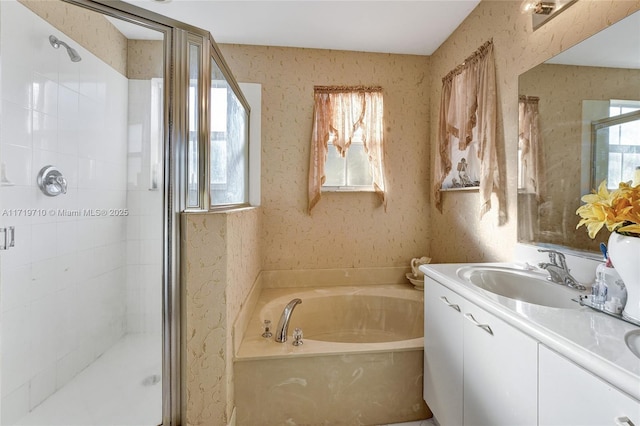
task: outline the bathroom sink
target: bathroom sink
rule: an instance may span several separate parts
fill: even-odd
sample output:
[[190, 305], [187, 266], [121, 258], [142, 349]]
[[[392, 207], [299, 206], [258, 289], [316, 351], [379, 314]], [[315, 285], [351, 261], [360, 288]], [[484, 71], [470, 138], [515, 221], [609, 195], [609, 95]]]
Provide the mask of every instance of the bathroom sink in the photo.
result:
[[640, 330], [629, 331], [625, 336], [625, 342], [627, 346], [636, 357], [640, 359]]
[[488, 292], [528, 303], [556, 308], [573, 309], [579, 309], [581, 305], [571, 300], [583, 293], [565, 286], [547, 281], [545, 274], [505, 267], [491, 266], [469, 266], [458, 269], [457, 273], [459, 277]]

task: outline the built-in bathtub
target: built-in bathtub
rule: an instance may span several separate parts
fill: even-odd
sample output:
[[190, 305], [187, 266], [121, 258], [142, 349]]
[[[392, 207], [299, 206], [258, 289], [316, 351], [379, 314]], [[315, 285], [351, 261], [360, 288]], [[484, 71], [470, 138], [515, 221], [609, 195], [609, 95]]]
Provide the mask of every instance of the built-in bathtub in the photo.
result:
[[[237, 425], [372, 425], [424, 419], [432, 416], [422, 398], [423, 362], [423, 293], [408, 285], [387, 285], [343, 286], [312, 288], [266, 288], [260, 293], [234, 361], [236, 418]], [[287, 343], [279, 343], [261, 336], [264, 319], [271, 320], [274, 333], [284, 306], [295, 297], [302, 300], [291, 316]], [[297, 327], [302, 328], [304, 344], [293, 346], [292, 332]]]

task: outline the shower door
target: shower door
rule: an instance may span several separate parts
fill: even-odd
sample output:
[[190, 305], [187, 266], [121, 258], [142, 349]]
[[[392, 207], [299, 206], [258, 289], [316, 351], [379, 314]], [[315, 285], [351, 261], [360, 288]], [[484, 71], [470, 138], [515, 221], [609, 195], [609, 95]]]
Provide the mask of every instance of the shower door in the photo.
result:
[[165, 110], [166, 41], [172, 32], [139, 20], [122, 20], [77, 5], [56, 1], [4, 1], [0, 5], [1, 100], [0, 179], [0, 335], [2, 354], [0, 367], [1, 425], [169, 425], [169, 379], [167, 305], [171, 293], [167, 285], [171, 249], [168, 201], [171, 189], [166, 179], [167, 161]]

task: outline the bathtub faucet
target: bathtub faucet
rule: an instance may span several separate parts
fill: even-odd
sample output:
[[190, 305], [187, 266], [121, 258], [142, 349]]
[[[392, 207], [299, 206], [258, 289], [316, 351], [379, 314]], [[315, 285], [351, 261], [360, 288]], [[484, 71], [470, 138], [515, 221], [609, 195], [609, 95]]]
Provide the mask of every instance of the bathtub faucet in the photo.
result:
[[294, 309], [298, 304], [302, 303], [302, 300], [298, 298], [295, 298], [288, 303], [285, 307], [280, 318], [278, 325], [276, 329], [276, 336], [275, 338], [276, 342], [282, 343], [286, 342], [287, 338], [288, 328], [290, 318], [292, 313]]

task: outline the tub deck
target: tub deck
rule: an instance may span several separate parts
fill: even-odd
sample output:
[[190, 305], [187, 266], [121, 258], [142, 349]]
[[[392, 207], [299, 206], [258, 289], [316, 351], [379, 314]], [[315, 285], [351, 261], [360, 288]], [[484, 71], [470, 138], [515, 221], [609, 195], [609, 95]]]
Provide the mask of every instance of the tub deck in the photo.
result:
[[[301, 357], [332, 354], [394, 352], [418, 350], [423, 350], [422, 315], [424, 293], [407, 285], [391, 284], [387, 285], [345, 286], [310, 288], [279, 288], [263, 289], [235, 357], [236, 361], [276, 358]], [[350, 295], [377, 296], [399, 300], [406, 299], [408, 304], [418, 304], [420, 310], [417, 324], [407, 324], [407, 327], [420, 327], [419, 336], [411, 339], [372, 343], [344, 342], [331, 342], [304, 337], [304, 345], [294, 347], [291, 343], [291, 336], [296, 323], [297, 316], [306, 316], [304, 322], [314, 321], [315, 322], [330, 321], [331, 312], [327, 312], [325, 317], [314, 312], [312, 319], [305, 312], [305, 300], [319, 298]], [[274, 338], [268, 339], [261, 337], [264, 319], [271, 320], [273, 334], [278, 323], [280, 314], [285, 305], [292, 299], [297, 297], [303, 300], [302, 304], [296, 307], [291, 317], [288, 334], [290, 339], [284, 344], [275, 342]], [[305, 327], [301, 328], [305, 334]]]

